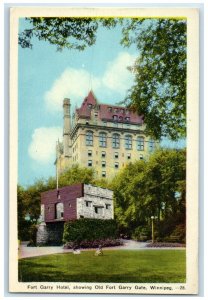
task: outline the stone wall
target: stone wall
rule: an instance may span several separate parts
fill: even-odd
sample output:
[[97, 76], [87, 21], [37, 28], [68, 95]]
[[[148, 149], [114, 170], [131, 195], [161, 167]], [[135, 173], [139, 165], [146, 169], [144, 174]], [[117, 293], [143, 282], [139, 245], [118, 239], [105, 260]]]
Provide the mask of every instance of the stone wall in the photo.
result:
[[77, 218], [82, 218], [82, 217], [86, 218], [107, 219], [113, 219], [114, 217], [113, 197], [113, 192], [110, 190], [90, 185], [84, 185], [84, 197], [77, 198]]
[[37, 233], [37, 246], [50, 245], [61, 245], [62, 243], [63, 234], [64, 228], [64, 222], [57, 222], [45, 223], [43, 222], [39, 225]]

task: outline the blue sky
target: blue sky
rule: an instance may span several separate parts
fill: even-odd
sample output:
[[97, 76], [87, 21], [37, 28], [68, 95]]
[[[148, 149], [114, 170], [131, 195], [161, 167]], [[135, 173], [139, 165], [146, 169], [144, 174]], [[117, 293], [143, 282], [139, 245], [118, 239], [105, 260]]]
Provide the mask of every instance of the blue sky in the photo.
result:
[[[133, 75], [125, 68], [133, 63], [138, 51], [133, 47], [128, 49], [124, 48], [120, 45], [121, 33], [121, 29], [119, 28], [109, 30], [101, 28], [98, 32], [96, 44], [82, 52], [71, 50], [56, 51], [56, 47], [46, 42], [41, 42], [36, 39], [33, 40], [33, 49], [23, 49], [19, 46], [18, 61], [18, 143], [18, 183], [25, 186], [33, 184], [36, 179], [43, 178], [47, 178], [55, 175], [55, 167], [53, 163], [55, 159], [55, 142], [58, 138], [62, 139], [62, 126], [63, 122], [62, 109], [62, 102], [64, 97], [70, 97], [72, 104], [72, 108], [79, 106], [91, 88], [100, 102], [114, 104], [120, 101], [125, 97], [127, 88], [130, 88], [133, 82]], [[29, 26], [26, 21], [20, 18], [19, 27], [20, 31]]]

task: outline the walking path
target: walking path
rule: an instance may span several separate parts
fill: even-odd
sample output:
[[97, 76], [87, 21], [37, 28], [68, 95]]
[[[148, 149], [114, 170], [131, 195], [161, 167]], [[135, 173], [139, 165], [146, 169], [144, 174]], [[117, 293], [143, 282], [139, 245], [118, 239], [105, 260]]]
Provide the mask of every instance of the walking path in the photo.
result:
[[[72, 250], [70, 249], [65, 249], [61, 246], [57, 246], [39, 247], [27, 247], [27, 242], [22, 242], [19, 249], [18, 254], [19, 259], [24, 258], [40, 256], [52, 254], [65, 253], [72, 252]], [[179, 249], [181, 250], [185, 248], [148, 248], [145, 246], [149, 243], [143, 242], [138, 242], [131, 240], [123, 240], [124, 244], [125, 245], [113, 247], [105, 247], [102, 249], [107, 250], [116, 250], [120, 249], [125, 250], [140, 250], [144, 249], [146, 250], [150, 250], [155, 249], [153, 250], [170, 249]], [[80, 251], [86, 251], [91, 250], [95, 251], [95, 249], [83, 249]]]

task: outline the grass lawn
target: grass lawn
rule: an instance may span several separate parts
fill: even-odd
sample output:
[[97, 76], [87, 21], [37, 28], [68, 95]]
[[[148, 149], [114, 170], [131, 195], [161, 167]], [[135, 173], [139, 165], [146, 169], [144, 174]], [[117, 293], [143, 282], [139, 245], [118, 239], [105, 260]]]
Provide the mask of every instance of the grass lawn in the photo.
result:
[[94, 251], [84, 251], [79, 255], [75, 255], [71, 253], [59, 254], [23, 259], [19, 260], [19, 281], [26, 282], [30, 282], [34, 281], [39, 282], [96, 282], [145, 283], [184, 283], [186, 278], [185, 254], [185, 250], [174, 250], [141, 250], [137, 251], [129, 250], [105, 250], [103, 256], [94, 257]]

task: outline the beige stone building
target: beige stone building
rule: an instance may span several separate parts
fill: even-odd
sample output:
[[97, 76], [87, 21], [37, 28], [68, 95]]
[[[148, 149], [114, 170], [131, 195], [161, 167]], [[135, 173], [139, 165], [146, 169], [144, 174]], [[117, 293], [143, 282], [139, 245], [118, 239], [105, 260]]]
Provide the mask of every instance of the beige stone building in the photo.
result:
[[70, 99], [64, 99], [63, 104], [64, 118], [63, 137], [63, 142], [58, 142], [57, 147], [57, 156], [56, 163], [59, 174], [71, 166], [77, 164], [83, 167], [93, 168], [99, 178], [113, 178], [117, 172], [130, 162], [146, 158], [154, 149], [158, 147], [158, 143], [152, 140], [144, 134], [145, 125], [142, 117], [124, 107], [99, 103], [91, 90], [88, 95], [84, 100], [80, 108], [76, 109], [72, 117], [70, 109]]

